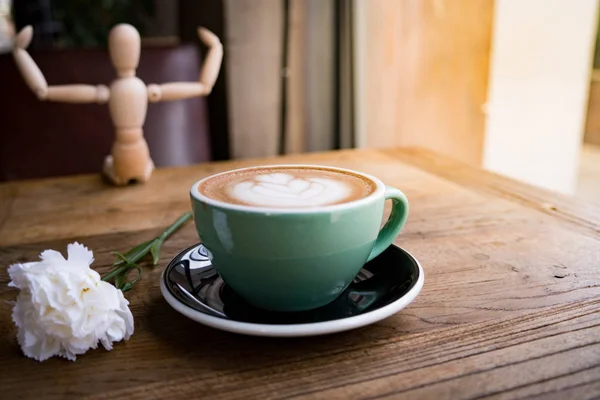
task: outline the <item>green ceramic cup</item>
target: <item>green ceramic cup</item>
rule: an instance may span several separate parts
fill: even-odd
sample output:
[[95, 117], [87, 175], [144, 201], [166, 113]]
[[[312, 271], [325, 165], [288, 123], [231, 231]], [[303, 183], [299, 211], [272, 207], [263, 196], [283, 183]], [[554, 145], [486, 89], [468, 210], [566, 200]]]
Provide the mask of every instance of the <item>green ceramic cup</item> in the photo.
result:
[[[359, 175], [375, 183], [377, 189], [365, 198], [341, 204], [301, 210], [254, 207], [227, 203], [208, 198], [198, 192], [197, 188], [204, 180], [197, 181], [192, 187], [190, 193], [196, 229], [201, 240], [207, 249], [213, 265], [221, 277], [236, 293], [255, 306], [272, 311], [297, 311], [313, 309], [329, 303], [336, 299], [352, 281], [365, 263], [376, 257], [392, 243], [405, 224], [408, 214], [408, 202], [406, 196], [398, 189], [385, 185], [375, 177], [355, 171], [326, 166], [325, 168]], [[392, 210], [388, 220], [381, 229], [385, 200], [392, 200]], [[324, 166], [304, 165], [292, 165], [292, 167], [317, 168]], [[282, 167], [275, 165], [251, 168]]]

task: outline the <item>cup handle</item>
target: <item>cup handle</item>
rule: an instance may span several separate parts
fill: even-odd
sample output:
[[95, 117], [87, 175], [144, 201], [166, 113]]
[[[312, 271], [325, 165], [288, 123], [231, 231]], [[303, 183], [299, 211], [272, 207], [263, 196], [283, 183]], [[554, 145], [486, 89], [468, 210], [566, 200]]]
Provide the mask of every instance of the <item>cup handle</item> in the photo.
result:
[[406, 197], [400, 190], [390, 186], [386, 186], [385, 192], [384, 196], [386, 200], [392, 200], [392, 209], [389, 218], [379, 233], [376, 239], [372, 250], [368, 257], [367, 262], [378, 256], [391, 245], [404, 226], [408, 216], [409, 205]]

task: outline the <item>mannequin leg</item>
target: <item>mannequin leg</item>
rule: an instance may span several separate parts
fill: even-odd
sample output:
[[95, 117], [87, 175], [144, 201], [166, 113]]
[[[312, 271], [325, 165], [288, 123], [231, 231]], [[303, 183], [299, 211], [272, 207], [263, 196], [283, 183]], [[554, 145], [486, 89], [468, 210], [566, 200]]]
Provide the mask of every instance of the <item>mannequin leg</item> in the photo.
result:
[[150, 157], [147, 145], [143, 138], [133, 143], [125, 143], [115, 142], [113, 146], [112, 154], [105, 158], [104, 169], [104, 173], [113, 184], [121, 186], [136, 182], [147, 182], [150, 178], [154, 169], [154, 164]]
[[118, 186], [122, 186], [128, 182], [124, 182], [115, 174], [112, 155], [107, 155], [105, 158], [103, 168], [103, 174], [114, 184]]

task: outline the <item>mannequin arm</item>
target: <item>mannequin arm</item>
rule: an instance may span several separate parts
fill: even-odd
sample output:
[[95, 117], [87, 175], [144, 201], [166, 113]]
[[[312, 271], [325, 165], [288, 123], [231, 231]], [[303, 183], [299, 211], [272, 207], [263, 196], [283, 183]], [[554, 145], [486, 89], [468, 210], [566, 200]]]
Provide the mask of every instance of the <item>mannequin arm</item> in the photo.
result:
[[198, 83], [189, 82], [176, 82], [159, 85], [153, 84], [148, 86], [148, 96], [150, 102], [168, 101], [208, 95], [211, 91], [218, 76], [223, 56], [223, 48], [218, 37], [211, 32], [204, 28], [199, 28], [198, 32], [200, 39], [210, 48], [201, 70]]
[[90, 103], [94, 102], [100, 104], [108, 102], [110, 92], [108, 88], [104, 85], [93, 86], [89, 85], [76, 84], [72, 85], [48, 86], [45, 98], [38, 96], [43, 100], [57, 101], [75, 103]]
[[41, 71], [26, 50], [31, 40], [33, 33], [31, 26], [27, 26], [17, 35], [13, 52], [13, 56], [16, 64], [27, 85], [36, 95], [41, 100], [62, 101], [66, 102], [83, 103], [95, 102], [104, 103], [108, 101], [109, 95], [109, 89], [103, 85], [96, 86], [88, 85], [74, 85], [52, 86], [49, 87]]
[[204, 96], [210, 94], [210, 89], [201, 83], [183, 82], [174, 82], [160, 85], [152, 84], [148, 86], [148, 97], [150, 102], [169, 101], [183, 99], [200, 96]]

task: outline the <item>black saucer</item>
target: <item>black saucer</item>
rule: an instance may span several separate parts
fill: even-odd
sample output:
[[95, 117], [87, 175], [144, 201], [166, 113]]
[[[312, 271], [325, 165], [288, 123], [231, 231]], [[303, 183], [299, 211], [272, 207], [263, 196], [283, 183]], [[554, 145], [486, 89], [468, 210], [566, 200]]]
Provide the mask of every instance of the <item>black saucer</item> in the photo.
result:
[[183, 251], [168, 264], [162, 276], [162, 290], [169, 303], [181, 312], [178, 302], [196, 311], [194, 315], [187, 309], [183, 313], [200, 322], [207, 319], [196, 313], [205, 314], [214, 326], [220, 324], [214, 318], [253, 324], [270, 325], [286, 325], [309, 324], [346, 319], [367, 314], [379, 310], [382, 318], [373, 316], [370, 320], [382, 319], [401, 309], [417, 295], [423, 283], [422, 271], [416, 259], [399, 247], [393, 245], [363, 267], [351, 285], [332, 303], [314, 310], [297, 312], [274, 312], [256, 308], [245, 301], [226, 285], [211, 265], [204, 247], [199, 243]]

